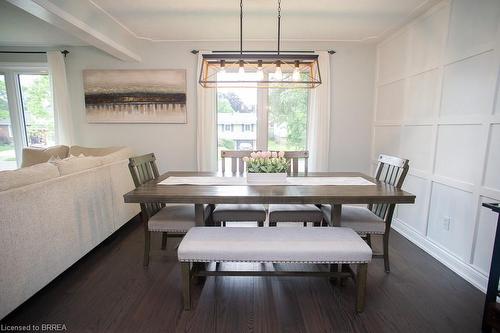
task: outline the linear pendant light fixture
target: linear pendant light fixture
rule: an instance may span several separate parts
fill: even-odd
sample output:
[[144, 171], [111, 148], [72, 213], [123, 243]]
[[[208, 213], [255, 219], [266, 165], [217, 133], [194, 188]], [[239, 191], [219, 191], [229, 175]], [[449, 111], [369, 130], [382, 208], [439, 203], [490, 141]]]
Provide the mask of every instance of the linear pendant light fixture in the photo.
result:
[[311, 51], [280, 51], [281, 33], [281, 0], [278, 0], [278, 42], [276, 51], [243, 51], [243, 0], [240, 0], [240, 51], [216, 51], [204, 54], [201, 66], [199, 80], [200, 85], [206, 88], [223, 87], [254, 88], [314, 88], [321, 84], [321, 79], [318, 60], [318, 55]]

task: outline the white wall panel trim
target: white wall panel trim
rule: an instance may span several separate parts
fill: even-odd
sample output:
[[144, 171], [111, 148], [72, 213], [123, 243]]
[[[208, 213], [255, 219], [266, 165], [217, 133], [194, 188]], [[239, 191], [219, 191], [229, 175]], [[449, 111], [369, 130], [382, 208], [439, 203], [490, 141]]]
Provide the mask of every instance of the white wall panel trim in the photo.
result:
[[[484, 271], [484, 259], [477, 266], [474, 253], [480, 253], [482, 259], [488, 251], [482, 239], [487, 234], [481, 221], [481, 200], [485, 197], [500, 201], [500, 186], [495, 177], [500, 154], [497, 141], [500, 116], [500, 23], [495, 17], [500, 16], [500, 3], [493, 0], [474, 2], [466, 0], [449, 0], [438, 4], [379, 44], [377, 55], [377, 74], [372, 137], [372, 160], [379, 153], [377, 149], [391, 149], [399, 139], [399, 156], [411, 158], [409, 175], [425, 180], [428, 190], [419, 192], [422, 206], [418, 207], [419, 219], [414, 218], [412, 210], [405, 209], [402, 216], [397, 215], [393, 223], [394, 229], [481, 290], [485, 290], [487, 278]], [[376, 118], [378, 107], [392, 106], [386, 95], [381, 106], [377, 102], [380, 86], [398, 81], [404, 81], [403, 109], [401, 114], [394, 114], [395, 107], [390, 111], [393, 118]], [[454, 199], [458, 192], [453, 190], [459, 190], [468, 194], [459, 196], [461, 207], [454, 207]], [[427, 140], [430, 130], [418, 129], [417, 125], [432, 127], [432, 139]], [[409, 58], [397, 61], [391, 51]], [[451, 224], [442, 223], [447, 217], [451, 218]], [[449, 189], [433, 192], [443, 185]], [[382, 114], [389, 113], [382, 109]], [[492, 145], [493, 132], [495, 137]], [[423, 214], [426, 222], [424, 227]]]
[[476, 52], [472, 52], [463, 57], [451, 60], [445, 61], [442, 65], [447, 66], [452, 65], [460, 62], [468, 60], [475, 57], [489, 52], [494, 51], [494, 43], [492, 44], [488, 44], [488, 48], [483, 48], [480, 50]]
[[480, 190], [480, 195], [482, 196], [491, 198], [495, 200], [500, 201], [500, 190], [490, 188], [483, 186]]

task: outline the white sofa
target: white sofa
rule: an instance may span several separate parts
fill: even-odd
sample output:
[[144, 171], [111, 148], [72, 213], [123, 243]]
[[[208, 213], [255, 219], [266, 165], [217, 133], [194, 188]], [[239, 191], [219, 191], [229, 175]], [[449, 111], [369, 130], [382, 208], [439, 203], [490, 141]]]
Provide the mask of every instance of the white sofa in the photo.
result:
[[[42, 163], [12, 171], [0, 171], [0, 319], [5, 316], [81, 258], [133, 217], [140, 211], [139, 205], [124, 204], [123, 194], [134, 188], [127, 164], [132, 152], [126, 148], [90, 149], [74, 146], [69, 149], [69, 154], [81, 156], [51, 163]], [[95, 155], [82, 157], [82, 155]]]

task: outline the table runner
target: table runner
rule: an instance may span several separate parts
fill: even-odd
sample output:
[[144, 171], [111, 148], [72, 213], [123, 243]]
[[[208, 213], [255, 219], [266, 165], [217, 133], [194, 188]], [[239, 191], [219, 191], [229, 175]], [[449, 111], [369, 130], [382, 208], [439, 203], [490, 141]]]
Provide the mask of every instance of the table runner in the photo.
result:
[[286, 183], [280, 182], [254, 183], [248, 183], [245, 177], [208, 177], [203, 176], [189, 177], [183, 177], [171, 176], [157, 184], [162, 185], [212, 185], [235, 186], [257, 186], [280, 185], [293, 185], [297, 186], [320, 185], [358, 185], [362, 186], [371, 185], [376, 185], [362, 177], [287, 177]]

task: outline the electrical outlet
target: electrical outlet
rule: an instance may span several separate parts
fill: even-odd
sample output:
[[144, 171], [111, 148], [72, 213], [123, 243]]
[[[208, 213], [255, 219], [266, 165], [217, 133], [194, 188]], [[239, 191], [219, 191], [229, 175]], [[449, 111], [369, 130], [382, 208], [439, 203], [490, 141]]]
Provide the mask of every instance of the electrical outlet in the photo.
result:
[[444, 230], [448, 231], [450, 230], [451, 218], [452, 217], [445, 217], [444, 216], [442, 225]]

